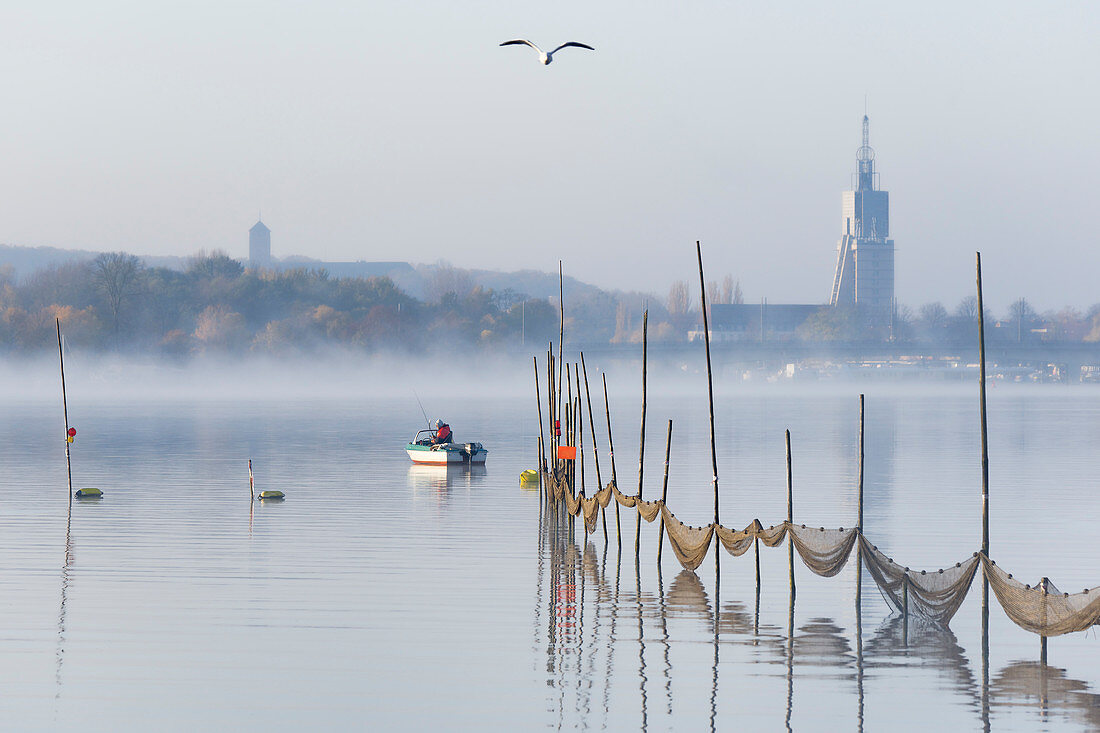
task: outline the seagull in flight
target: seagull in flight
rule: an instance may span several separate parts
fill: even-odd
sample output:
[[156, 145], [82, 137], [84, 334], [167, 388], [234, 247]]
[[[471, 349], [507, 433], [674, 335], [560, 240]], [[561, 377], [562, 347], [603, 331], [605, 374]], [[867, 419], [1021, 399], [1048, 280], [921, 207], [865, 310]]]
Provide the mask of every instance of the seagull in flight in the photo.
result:
[[513, 39], [500, 44], [500, 46], [515, 45], [528, 45], [539, 53], [539, 61], [544, 65], [549, 65], [553, 60], [553, 55], [564, 48], [571, 47], [576, 47], [591, 50], [595, 50], [593, 47], [579, 42], [566, 42], [549, 52], [544, 52], [536, 45], [530, 41], [525, 39]]

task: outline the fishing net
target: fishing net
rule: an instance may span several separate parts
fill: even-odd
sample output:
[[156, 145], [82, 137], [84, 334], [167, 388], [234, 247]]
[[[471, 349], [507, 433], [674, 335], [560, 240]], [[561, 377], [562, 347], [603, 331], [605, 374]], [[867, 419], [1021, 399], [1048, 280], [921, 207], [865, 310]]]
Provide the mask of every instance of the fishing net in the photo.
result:
[[769, 547], [775, 547], [781, 544], [786, 537], [791, 526], [789, 522], [785, 522], [766, 528], [759, 527], [759, 522], [757, 519], [757, 536], [763, 544]]
[[890, 606], [897, 612], [903, 611], [905, 603], [905, 585], [908, 584], [908, 598], [909, 610], [942, 626], [947, 625], [967, 595], [978, 567], [979, 557], [977, 553], [965, 561], [948, 568], [934, 571], [912, 571], [894, 562], [861, 535], [859, 539], [861, 554], [869, 572]]
[[808, 528], [804, 525], [793, 525], [789, 526], [790, 538], [806, 566], [815, 574], [825, 577], [832, 577], [839, 573], [846, 563], [855, 543], [857, 533], [854, 528], [842, 529]]
[[641, 517], [647, 522], [653, 522], [660, 514], [660, 510], [663, 505], [662, 500], [646, 501], [640, 499], [636, 499], [636, 506]]
[[753, 545], [758, 532], [761, 527], [759, 521], [754, 519], [752, 523], [743, 530], [737, 531], [726, 528], [720, 525], [713, 525], [716, 536], [728, 553], [736, 557], [742, 555]]
[[567, 513], [571, 516], [575, 516], [578, 514], [580, 506], [580, 501], [578, 497], [573, 496], [571, 492], [566, 489], [561, 492], [563, 501], [565, 505]]
[[680, 522], [662, 503], [661, 513], [667, 535], [671, 546], [677, 558], [685, 569], [694, 570], [699, 567], [705, 557], [714, 533], [714, 525], [710, 524], [703, 527], [693, 527]]
[[984, 555], [980, 555], [984, 572], [998, 600], [1010, 619], [1023, 628], [1043, 636], [1054, 636], [1085, 630], [1100, 621], [1100, 586], [1075, 594], [1063, 593], [1047, 579], [1033, 586], [1025, 585], [1016, 580]]
[[697, 527], [682, 523], [660, 500], [648, 501], [621, 493], [613, 480], [591, 497], [572, 494], [568, 472], [558, 469], [543, 473], [549, 501], [562, 504], [570, 516], [582, 515], [587, 533], [595, 532], [600, 513], [613, 499], [626, 508], [635, 508], [648, 523], [660, 516], [674, 554], [685, 569], [693, 572], [704, 560], [714, 536], [733, 557], [744, 555], [757, 539], [768, 547], [780, 546], [788, 537], [807, 567], [818, 576], [835, 577], [846, 564], [857, 542], [869, 573], [895, 611], [902, 611], [908, 595], [908, 608], [912, 612], [945, 628], [966, 598], [980, 563], [1006, 615], [1021, 628], [1047, 637], [1085, 630], [1100, 622], [1100, 586], [1075, 594], [1063, 593], [1046, 578], [1035, 586], [1023, 585], [979, 552], [952, 567], [931, 571], [913, 571], [894, 562], [863, 537], [855, 528], [837, 529], [815, 528], [784, 522], [765, 528], [756, 519], [743, 530], [732, 530], [715, 523]]
[[612, 489], [614, 497], [619, 504], [625, 507], [632, 508], [636, 505], [637, 500], [637, 496], [629, 496], [622, 493], [613, 481], [610, 485]]
[[594, 495], [594, 497], [598, 502], [601, 507], [606, 508], [609, 504], [613, 495], [612, 488], [612, 484], [609, 483]]
[[582, 514], [586, 532], [591, 533], [595, 531], [599, 517], [600, 505], [598, 498], [599, 494], [589, 498], [582, 495], [578, 499]]

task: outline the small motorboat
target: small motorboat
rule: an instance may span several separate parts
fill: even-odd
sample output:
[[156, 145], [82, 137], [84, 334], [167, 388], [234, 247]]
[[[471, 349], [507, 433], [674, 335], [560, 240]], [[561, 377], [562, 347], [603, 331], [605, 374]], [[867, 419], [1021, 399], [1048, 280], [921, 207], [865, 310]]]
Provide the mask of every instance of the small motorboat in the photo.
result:
[[488, 451], [479, 442], [433, 444], [431, 439], [436, 431], [430, 430], [420, 430], [406, 446], [406, 451], [413, 463], [436, 465], [469, 464], [485, 464]]

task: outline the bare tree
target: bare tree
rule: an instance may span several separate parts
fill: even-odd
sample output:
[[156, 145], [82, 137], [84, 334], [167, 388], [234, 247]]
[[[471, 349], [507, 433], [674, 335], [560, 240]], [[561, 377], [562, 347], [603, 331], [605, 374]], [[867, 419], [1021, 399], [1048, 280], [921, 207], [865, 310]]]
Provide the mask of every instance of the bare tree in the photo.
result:
[[954, 314], [956, 318], [964, 319], [970, 321], [976, 321], [978, 313], [977, 304], [977, 298], [974, 296], [967, 296], [960, 301], [955, 310]]
[[679, 280], [674, 282], [670, 288], [667, 304], [669, 315], [674, 318], [685, 315], [690, 310], [690, 294], [689, 287], [686, 281]]
[[1037, 313], [1027, 300], [1022, 296], [1010, 305], [1010, 317], [1016, 323], [1017, 331], [1017, 341], [1022, 342], [1025, 329], [1030, 329], [1032, 324], [1037, 318]]
[[236, 279], [245, 271], [241, 262], [231, 258], [223, 250], [215, 250], [208, 254], [205, 250], [201, 250], [188, 259], [188, 273], [200, 278], [213, 279], [219, 277], [231, 279]]
[[428, 295], [435, 302], [442, 302], [445, 295], [452, 294], [458, 300], [465, 298], [474, 289], [474, 282], [467, 271], [458, 269], [446, 263], [439, 263], [433, 272], [427, 286]]
[[919, 311], [921, 324], [925, 329], [931, 333], [939, 332], [946, 326], [947, 320], [947, 311], [939, 301], [922, 305]]
[[103, 253], [95, 258], [92, 264], [96, 289], [103, 299], [109, 313], [113, 333], [117, 337], [126, 311], [141, 295], [145, 267], [141, 260], [136, 256], [122, 252]]

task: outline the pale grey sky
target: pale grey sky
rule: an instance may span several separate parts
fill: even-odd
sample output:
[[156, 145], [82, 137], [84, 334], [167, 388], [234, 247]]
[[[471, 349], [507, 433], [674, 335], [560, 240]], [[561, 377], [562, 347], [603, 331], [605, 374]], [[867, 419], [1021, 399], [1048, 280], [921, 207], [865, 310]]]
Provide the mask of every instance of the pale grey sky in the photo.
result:
[[[866, 94], [882, 185], [891, 192], [899, 300], [915, 306], [939, 298], [950, 308], [973, 289], [973, 251], [982, 248], [992, 305], [1026, 294], [1039, 309], [1100, 301], [1095, 177], [1100, 167], [1100, 7], [1094, 2], [755, 3], [701, 2], [333, 2], [70, 2], [5, 2], [0, 15], [0, 243], [172, 254], [215, 248], [246, 257], [247, 230], [260, 209], [273, 231], [273, 252], [331, 259], [447, 260], [470, 267], [555, 269], [560, 257], [571, 274], [602, 286], [666, 291], [672, 279], [693, 279], [695, 239], [703, 239], [709, 272], [739, 276], [748, 300], [819, 302], [828, 299], [840, 226], [840, 193], [850, 183]], [[596, 52], [570, 48], [544, 68], [530, 49], [496, 45], [519, 35], [547, 47], [571, 39], [595, 45]]]

